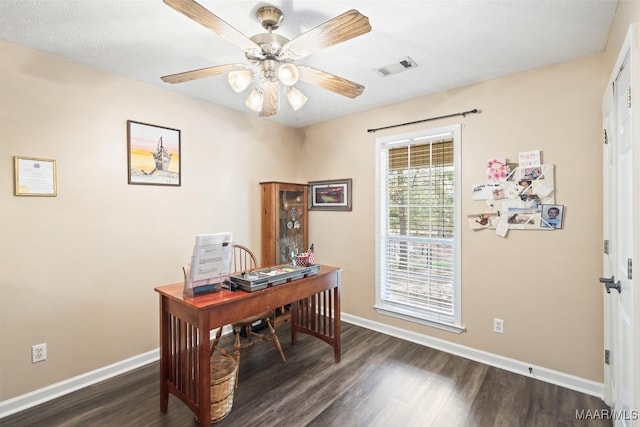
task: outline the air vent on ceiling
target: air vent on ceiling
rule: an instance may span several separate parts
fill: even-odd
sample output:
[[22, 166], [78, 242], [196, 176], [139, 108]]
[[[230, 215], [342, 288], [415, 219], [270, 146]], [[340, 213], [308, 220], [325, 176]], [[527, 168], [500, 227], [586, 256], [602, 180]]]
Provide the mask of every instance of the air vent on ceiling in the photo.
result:
[[386, 77], [400, 73], [417, 67], [419, 65], [408, 56], [398, 60], [398, 62], [376, 69], [376, 70], [381, 76]]

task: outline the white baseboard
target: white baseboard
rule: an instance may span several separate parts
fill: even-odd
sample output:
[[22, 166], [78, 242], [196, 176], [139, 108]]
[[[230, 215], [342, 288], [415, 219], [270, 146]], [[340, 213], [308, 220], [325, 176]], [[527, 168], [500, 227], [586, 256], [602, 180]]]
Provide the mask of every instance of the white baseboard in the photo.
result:
[[[341, 320], [345, 322], [449, 353], [492, 366], [580, 392], [602, 398], [604, 390], [603, 384], [564, 373], [533, 365], [523, 362], [431, 337], [344, 313], [341, 313]], [[80, 389], [97, 383], [137, 368], [154, 362], [159, 359], [159, 348], [84, 374], [50, 385], [26, 394], [0, 402], [0, 419]], [[231, 333], [230, 327], [226, 326], [223, 330], [223, 334]], [[532, 368], [531, 374], [528, 368]]]
[[447, 341], [431, 337], [373, 321], [344, 313], [340, 315], [342, 321], [382, 333], [436, 349], [498, 368], [533, 378], [579, 392], [598, 397], [602, 399], [604, 394], [604, 384], [557, 371], [552, 370], [521, 361], [486, 352]]
[[[68, 379], [33, 391], [4, 401], [0, 401], [0, 419], [10, 415], [30, 408], [40, 404], [108, 379], [154, 362], [159, 360], [159, 349], [155, 349], [150, 351], [96, 370], [83, 374]], [[231, 332], [231, 326], [229, 324], [222, 329], [224, 335]], [[216, 331], [212, 330], [210, 336], [212, 340]]]
[[68, 379], [4, 401], [0, 402], [0, 419], [7, 416], [21, 411], [91, 385], [156, 361], [159, 359], [159, 349], [153, 350], [93, 371], [73, 377]]

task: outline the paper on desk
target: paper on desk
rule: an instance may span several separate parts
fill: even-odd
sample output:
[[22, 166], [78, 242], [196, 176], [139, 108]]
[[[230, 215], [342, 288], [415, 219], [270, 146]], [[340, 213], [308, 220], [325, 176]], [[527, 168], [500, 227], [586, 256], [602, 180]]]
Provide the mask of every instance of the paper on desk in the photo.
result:
[[192, 255], [189, 283], [189, 287], [197, 286], [203, 284], [218, 283], [223, 281], [230, 275], [233, 253], [233, 245], [231, 241], [231, 233], [216, 233], [218, 234], [201, 235], [197, 236]]

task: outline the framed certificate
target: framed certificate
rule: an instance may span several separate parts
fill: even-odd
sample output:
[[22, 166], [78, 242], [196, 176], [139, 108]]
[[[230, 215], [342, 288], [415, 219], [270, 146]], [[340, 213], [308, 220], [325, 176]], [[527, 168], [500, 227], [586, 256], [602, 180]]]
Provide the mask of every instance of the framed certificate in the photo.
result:
[[57, 196], [56, 169], [56, 160], [14, 156], [14, 194], [17, 196]]

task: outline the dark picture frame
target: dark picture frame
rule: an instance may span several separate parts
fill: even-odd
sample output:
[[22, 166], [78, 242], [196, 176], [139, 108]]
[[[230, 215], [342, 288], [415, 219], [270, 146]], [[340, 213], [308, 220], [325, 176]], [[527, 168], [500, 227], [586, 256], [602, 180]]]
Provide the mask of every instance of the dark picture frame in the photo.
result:
[[181, 130], [151, 124], [127, 120], [127, 137], [128, 183], [134, 185], [181, 186]]
[[309, 182], [310, 193], [309, 210], [347, 211], [352, 211], [352, 179], [345, 179], [318, 181]]

